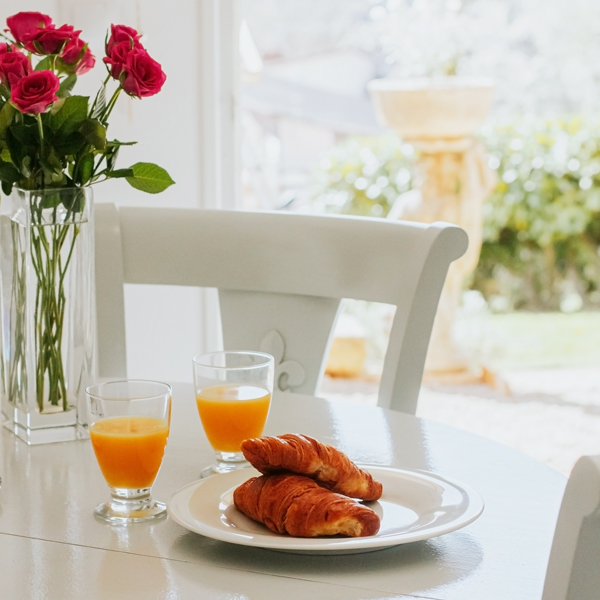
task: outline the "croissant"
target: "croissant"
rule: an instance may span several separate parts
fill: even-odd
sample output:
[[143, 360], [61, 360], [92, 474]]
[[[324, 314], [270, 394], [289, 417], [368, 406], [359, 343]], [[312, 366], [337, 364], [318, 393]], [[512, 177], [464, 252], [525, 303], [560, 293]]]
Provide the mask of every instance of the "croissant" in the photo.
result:
[[248, 517], [267, 526], [271, 530], [280, 534], [285, 533], [297, 537], [310, 537], [339, 535], [351, 537], [360, 537], [374, 535], [379, 531], [380, 519], [373, 510], [348, 497], [338, 494], [320, 486], [313, 480], [304, 476], [291, 474], [279, 474], [277, 475], [263, 475], [249, 479], [234, 490], [233, 498], [235, 506]]
[[342, 452], [331, 446], [322, 443], [306, 435], [294, 434], [286, 434], [276, 437], [265, 436], [245, 440], [241, 446], [242, 452], [251, 465], [263, 474], [269, 474], [286, 471], [309, 476], [332, 491], [354, 498], [370, 501], [380, 499], [382, 492], [382, 484], [374, 480], [371, 475], [358, 467]]

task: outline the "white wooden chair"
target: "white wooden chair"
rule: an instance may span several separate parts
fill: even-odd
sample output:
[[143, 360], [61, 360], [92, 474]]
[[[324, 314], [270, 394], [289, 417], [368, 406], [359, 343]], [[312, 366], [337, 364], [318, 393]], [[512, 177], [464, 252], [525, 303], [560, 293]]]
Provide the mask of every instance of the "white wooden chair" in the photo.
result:
[[449, 264], [466, 252], [467, 234], [459, 227], [444, 223], [424, 224], [355, 217], [301, 215], [289, 213], [119, 207], [112, 204], [98, 204], [95, 209], [96, 263], [99, 375], [103, 377], [126, 376], [123, 284], [156, 284], [218, 288], [225, 349], [261, 349], [274, 355], [278, 364], [275, 383], [279, 388], [314, 395], [318, 390], [338, 309], [343, 297], [396, 305], [396, 311], [380, 384], [379, 405], [411, 413], [415, 412], [432, 325]]
[[550, 556], [542, 600], [600, 600], [600, 456], [583, 456], [575, 465], [569, 478], [559, 513]]

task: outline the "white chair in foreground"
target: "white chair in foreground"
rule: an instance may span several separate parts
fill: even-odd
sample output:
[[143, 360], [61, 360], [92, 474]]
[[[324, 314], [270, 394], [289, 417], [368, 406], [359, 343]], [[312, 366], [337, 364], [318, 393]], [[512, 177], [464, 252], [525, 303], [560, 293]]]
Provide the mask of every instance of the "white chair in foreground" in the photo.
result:
[[552, 545], [542, 600], [600, 600], [600, 456], [584, 456], [578, 460], [570, 475], [562, 502]]
[[319, 388], [332, 332], [342, 298], [349, 298], [391, 304], [397, 306], [378, 395], [379, 406], [415, 413], [431, 329], [449, 264], [466, 252], [467, 234], [459, 227], [444, 223], [425, 224], [356, 217], [302, 215], [288, 213], [118, 207], [112, 204], [96, 205], [96, 263], [99, 375], [105, 377], [126, 376], [123, 284], [156, 284], [218, 288], [225, 349], [261, 349], [274, 355], [279, 364], [276, 373], [277, 388], [314, 395]]

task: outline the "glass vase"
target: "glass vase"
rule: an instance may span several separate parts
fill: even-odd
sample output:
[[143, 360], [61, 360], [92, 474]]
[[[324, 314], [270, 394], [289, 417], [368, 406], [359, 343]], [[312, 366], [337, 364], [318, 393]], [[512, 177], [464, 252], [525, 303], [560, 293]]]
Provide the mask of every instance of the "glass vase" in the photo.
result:
[[91, 188], [62, 188], [30, 191], [14, 189], [8, 197], [4, 196], [0, 204], [0, 263], [2, 354], [2, 407], [4, 425], [29, 444], [35, 444], [71, 440], [87, 437], [87, 414], [85, 390], [94, 378], [95, 289], [94, 282], [93, 203]]

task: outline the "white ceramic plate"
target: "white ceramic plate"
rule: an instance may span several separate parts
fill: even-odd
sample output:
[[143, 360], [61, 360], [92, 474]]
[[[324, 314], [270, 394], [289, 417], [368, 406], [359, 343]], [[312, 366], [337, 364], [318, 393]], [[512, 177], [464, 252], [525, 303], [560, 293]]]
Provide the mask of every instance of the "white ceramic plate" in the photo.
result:
[[211, 476], [189, 484], [174, 494], [168, 504], [168, 513], [173, 520], [189, 530], [214, 539], [236, 544], [296, 553], [331, 554], [357, 553], [377, 550], [390, 546], [427, 539], [457, 530], [474, 521], [483, 511], [484, 503], [480, 495], [468, 486], [432, 473], [368, 465], [360, 465], [383, 484], [383, 495], [379, 501], [364, 503], [380, 515], [381, 525], [378, 535], [359, 538], [298, 538], [277, 534], [248, 518], [236, 509], [233, 503], [233, 490], [244, 481], [259, 474], [253, 469], [244, 469], [225, 474]]

